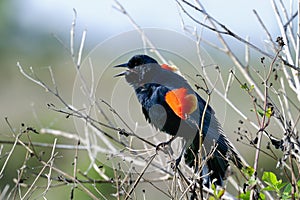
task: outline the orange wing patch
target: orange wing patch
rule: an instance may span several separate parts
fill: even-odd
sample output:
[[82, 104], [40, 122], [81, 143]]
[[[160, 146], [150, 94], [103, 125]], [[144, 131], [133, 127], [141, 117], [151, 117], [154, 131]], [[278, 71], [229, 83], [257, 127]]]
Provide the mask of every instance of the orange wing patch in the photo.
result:
[[163, 64], [162, 63], [161, 68], [175, 73], [183, 77], [183, 76], [179, 70], [175, 65], [171, 65]]
[[166, 64], [162, 64], [161, 67], [162, 68], [170, 71], [175, 72], [179, 71], [177, 67], [173, 65], [171, 66]]
[[186, 119], [188, 114], [190, 114], [196, 110], [197, 108], [197, 97], [193, 94], [187, 94], [187, 89], [185, 88], [178, 88], [180, 89], [175, 89], [170, 91], [166, 94], [165, 99], [167, 103], [170, 107], [175, 113], [176, 115], [182, 119]]

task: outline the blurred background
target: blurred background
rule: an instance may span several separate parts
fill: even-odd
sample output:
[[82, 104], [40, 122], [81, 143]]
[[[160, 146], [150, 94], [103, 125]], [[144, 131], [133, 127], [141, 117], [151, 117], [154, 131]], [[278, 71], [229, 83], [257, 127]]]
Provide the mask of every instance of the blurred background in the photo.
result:
[[[87, 37], [84, 52], [85, 55], [100, 43], [111, 37], [134, 29], [128, 18], [114, 8], [116, 2], [107, 0], [101, 1], [68, 1], [64, 2], [52, 0], [40, 1], [30, 0], [25, 2], [16, 0], [10, 1], [1, 1], [0, 13], [1, 41], [0, 45], [1, 51], [0, 85], [1, 97], [1, 117], [6, 116], [13, 118], [23, 119], [22, 114], [27, 116], [32, 114], [31, 105], [35, 102], [39, 101], [40, 95], [36, 95], [36, 90], [33, 85], [23, 78], [18, 71], [15, 63], [20, 62], [24, 68], [31, 66], [42, 71], [50, 66], [64, 70], [68, 70], [71, 60], [68, 52], [63, 45], [69, 48], [69, 32], [74, 14], [72, 9], [75, 8], [78, 14], [76, 29], [77, 48], [78, 47], [83, 29], [87, 29]], [[211, 1], [202, 1], [209, 13], [242, 36], [249, 36], [251, 41], [261, 46], [265, 45], [263, 31], [257, 26], [259, 25], [253, 14], [253, 9], [256, 9], [275, 38], [278, 33], [271, 5], [268, 1], [249, 1], [245, 2], [230, 0], [232, 1], [222, 2], [215, 0]], [[120, 1], [137, 24], [144, 28], [162, 28], [177, 31], [183, 33], [181, 22], [176, 2], [171, 0], [163, 1], [139, 1], [132, 0], [128, 1]], [[238, 52], [243, 55], [243, 46], [236, 46]], [[18, 116], [9, 116], [18, 110]], [[62, 45], [56, 38], [57, 36], [63, 43]], [[65, 81], [65, 84], [74, 84], [71, 82]], [[216, 39], [211, 36], [212, 40]]]
[[[13, 141], [12, 132], [5, 120], [7, 118], [15, 131], [19, 130], [22, 122], [39, 130], [41, 128], [60, 128], [71, 132], [75, 130], [71, 121], [66, 121], [65, 117], [48, 110], [46, 103], [56, 103], [54, 97], [22, 76], [17, 67], [18, 61], [27, 72], [30, 72], [29, 67], [33, 67], [36, 74], [42, 79], [50, 83], [48, 66], [52, 66], [56, 79], [64, 98], [71, 102], [75, 78], [75, 72], [73, 62], [69, 52], [71, 23], [74, 17], [74, 8], [77, 13], [77, 18], [75, 30], [75, 49], [78, 49], [83, 30], [87, 30], [87, 35], [83, 53], [84, 58], [89, 55], [95, 55], [95, 50], [102, 44], [123, 33], [134, 30], [133, 24], [129, 21], [128, 17], [118, 11], [115, 7], [118, 7], [117, 3], [111, 0], [97, 1], [93, 0], [85, 1], [75, 0], [71, 1], [49, 0], [40, 1], [35, 0], [20, 1], [16, 0], [0, 1], [0, 114], [0, 141]], [[243, 37], [249, 36], [251, 42], [264, 49], [268, 49], [268, 45], [265, 41], [266, 37], [253, 13], [253, 8], [257, 11], [271, 33], [273, 38], [277, 37], [279, 33], [272, 7], [269, 1], [263, 1], [259, 0], [249, 1], [230, 0], [226, 1], [210, 0], [200, 1], [209, 13], [236, 33]], [[194, 39], [183, 31], [180, 14], [176, 1], [170, 0], [161, 1], [157, 0], [152, 1], [140, 0], [119, 0], [135, 22], [142, 28], [148, 28], [165, 29], [187, 37], [191, 40]], [[1, 180], [0, 191], [6, 183], [13, 185], [13, 177], [17, 177], [17, 170], [21, 165], [22, 158], [24, 154], [18, 146], [14, 158], [9, 160], [5, 181]], [[222, 71], [227, 73], [230, 68], [234, 67], [232, 63], [225, 58], [225, 54], [215, 54], [215, 50], [207, 49], [208, 54], [213, 58], [213, 62], [219, 65]], [[102, 67], [101, 63], [108, 63], [110, 58], [119, 58], [113, 48], [122, 49], [126, 43], [115, 44], [115, 46], [106, 53], [111, 55], [105, 57], [101, 55], [95, 60], [94, 65]], [[244, 46], [230, 38], [226, 38], [232, 42], [233, 51], [243, 58], [245, 53]], [[51, 136], [38, 135], [33, 137], [38, 141], [47, 142], [54, 142]], [[206, 40], [213, 42], [217, 41], [216, 37], [210, 31], [203, 31]], [[224, 128], [231, 133], [237, 128], [238, 123], [234, 123]], [[65, 157], [64, 163], [71, 166], [73, 157]], [[67, 197], [62, 188], [62, 192], [54, 192], [60, 197]], [[184, 48], [185, 54], [194, 53], [192, 49]], [[11, 146], [5, 144], [2, 152], [9, 150]], [[185, 16], [181, 17], [186, 20], [186, 26], [190, 22]], [[259, 59], [254, 57], [253, 63], [258, 63]], [[59, 142], [66, 143], [70, 142], [64, 139]], [[126, 56], [119, 61], [126, 62]], [[3, 163], [4, 159], [0, 159], [0, 167]], [[108, 192], [114, 190], [108, 187]], [[219, 116], [225, 121], [224, 116]], [[110, 62], [117, 62], [115, 59]], [[172, 49], [167, 49], [172, 53]], [[107, 81], [107, 85], [112, 84]]]

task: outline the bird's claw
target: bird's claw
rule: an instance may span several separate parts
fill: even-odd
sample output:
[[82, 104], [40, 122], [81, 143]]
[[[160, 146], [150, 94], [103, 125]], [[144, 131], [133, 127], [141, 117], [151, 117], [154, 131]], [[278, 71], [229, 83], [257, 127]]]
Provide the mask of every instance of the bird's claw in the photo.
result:
[[178, 166], [181, 160], [181, 156], [177, 158], [175, 163], [177, 168], [177, 166]]
[[179, 165], [181, 160], [181, 156], [179, 157], [175, 160], [174, 159], [171, 163], [171, 168], [175, 171]]
[[[173, 138], [169, 140], [170, 141], [159, 143], [156, 147], [156, 151], [161, 150], [165, 153], [168, 153], [166, 147], [170, 145], [170, 144], [173, 140]], [[181, 160], [181, 157], [183, 156], [179, 156], [176, 160], [173, 160], [169, 163], [171, 163], [171, 167], [173, 170], [177, 170], [176, 169], [178, 166]], [[172, 149], [169, 150], [172, 152], [171, 154], [173, 153]]]
[[168, 146], [170, 142], [168, 140], [167, 142], [163, 142], [158, 144], [156, 147], [156, 151], [161, 150], [162, 150], [167, 146]]

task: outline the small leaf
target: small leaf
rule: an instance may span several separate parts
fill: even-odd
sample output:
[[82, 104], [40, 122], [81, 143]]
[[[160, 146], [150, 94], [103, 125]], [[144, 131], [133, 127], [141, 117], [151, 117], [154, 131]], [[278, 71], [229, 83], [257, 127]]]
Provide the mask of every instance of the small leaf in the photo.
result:
[[215, 192], [216, 191], [216, 187], [214, 183], [211, 184], [211, 189]]
[[241, 85], [241, 88], [245, 90], [248, 90], [249, 89], [247, 83], [243, 83], [245, 84]]
[[259, 196], [260, 198], [258, 199], [265, 200], [266, 199], [265, 195], [262, 193], [260, 193]]
[[[251, 193], [252, 192], [248, 191], [245, 193], [240, 194], [238, 198], [244, 200], [250, 200], [250, 197]], [[258, 199], [262, 200], [266, 200], [266, 198], [264, 194], [263, 193], [259, 193], [259, 198]]]
[[286, 183], [282, 183], [282, 180], [279, 180], [279, 183], [277, 184], [277, 188], [280, 190], [288, 184]]
[[259, 109], [257, 109], [257, 112], [262, 118], [265, 113], [263, 110]]
[[270, 106], [268, 109], [267, 107], [266, 116], [266, 117], [270, 118], [272, 115], [273, 114], [272, 109]]
[[264, 172], [262, 178], [263, 181], [269, 185], [274, 187], [275, 186], [279, 183], [278, 182], [276, 175], [272, 172]]
[[291, 199], [291, 195], [287, 194], [284, 193], [281, 197], [281, 200], [290, 200]]
[[292, 190], [292, 187], [290, 183], [289, 184], [288, 183], [284, 189], [283, 193], [290, 194]]
[[218, 199], [222, 199], [221, 198], [224, 194], [225, 193], [225, 189], [222, 189], [218, 192], [217, 197]]
[[250, 198], [250, 191], [245, 192], [247, 193], [243, 193], [239, 195], [239, 199], [245, 200], [249, 200]]
[[248, 181], [248, 184], [251, 186], [253, 186], [257, 184], [257, 179], [253, 176], [251, 176]]
[[275, 191], [276, 190], [275, 187], [271, 186], [267, 186], [263, 188], [262, 191]]
[[255, 169], [249, 166], [242, 168], [242, 172], [248, 176], [249, 177], [250, 177], [255, 173]]

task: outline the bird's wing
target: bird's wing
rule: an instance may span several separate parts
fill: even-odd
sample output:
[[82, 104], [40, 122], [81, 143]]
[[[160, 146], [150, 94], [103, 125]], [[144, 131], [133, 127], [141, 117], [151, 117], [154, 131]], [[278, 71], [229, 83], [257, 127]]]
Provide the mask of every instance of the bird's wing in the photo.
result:
[[217, 148], [216, 151], [218, 151], [223, 158], [223, 160], [225, 159], [229, 159], [240, 169], [245, 165], [236, 149], [235, 149], [233, 145], [228, 139], [224, 133], [224, 132], [221, 126], [214, 113], [212, 113], [210, 119], [209, 127], [206, 127], [206, 132], [202, 142], [207, 151], [209, 151], [211, 147], [215, 143], [217, 144]]
[[150, 83], [151, 84], [146, 84], [136, 90], [137, 97], [142, 106], [142, 111], [145, 116], [146, 120], [159, 130], [160, 130], [172, 135], [176, 135], [176, 131], [178, 128], [178, 124], [180, 124], [180, 118], [176, 116], [176, 115], [166, 102], [165, 99], [166, 94], [170, 91], [167, 87], [158, 84]]

